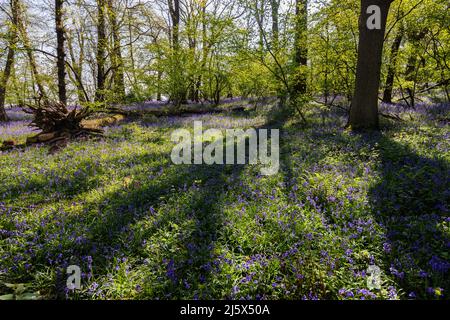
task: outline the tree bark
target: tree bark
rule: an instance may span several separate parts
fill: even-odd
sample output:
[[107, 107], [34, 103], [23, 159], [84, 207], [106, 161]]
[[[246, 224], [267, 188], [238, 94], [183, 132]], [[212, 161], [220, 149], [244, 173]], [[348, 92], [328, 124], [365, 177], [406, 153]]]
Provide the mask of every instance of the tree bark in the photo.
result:
[[107, 45], [106, 32], [106, 22], [105, 13], [106, 5], [105, 0], [97, 0], [97, 83], [96, 96], [95, 101], [100, 103], [104, 102], [105, 98], [105, 89], [106, 77], [105, 70]]
[[[260, 26], [264, 26], [265, 20], [265, 6], [266, 0], [255, 0], [256, 16], [256, 17], [259, 21]], [[264, 53], [265, 43], [265, 36], [263, 28], [259, 28], [259, 50]]]
[[273, 47], [276, 53], [278, 51], [279, 43], [279, 14], [280, 0], [271, 0], [272, 20], [272, 37]]
[[306, 93], [307, 89], [307, 81], [306, 72], [302, 69], [307, 66], [308, 55], [307, 42], [307, 35], [308, 27], [307, 23], [308, 19], [308, 15], [307, 11], [308, 7], [308, 0], [296, 0], [296, 9], [295, 16], [296, 20], [295, 27], [295, 38], [294, 61], [294, 67], [296, 68], [294, 77], [294, 81], [292, 89], [293, 90], [292, 95], [295, 98], [301, 95]]
[[186, 99], [187, 94], [182, 86], [183, 86], [182, 72], [181, 71], [183, 66], [180, 65], [180, 54], [181, 49], [179, 37], [180, 33], [180, 0], [169, 0], [168, 3], [173, 26], [172, 35], [172, 46], [173, 50], [172, 63], [172, 88], [171, 99], [176, 106], [180, 106]]
[[65, 65], [66, 61], [65, 60], [66, 56], [65, 51], [65, 36], [63, 14], [63, 8], [64, 0], [55, 0], [55, 19], [57, 42], [57, 53], [58, 87], [59, 102], [67, 106], [66, 74]]
[[125, 97], [124, 67], [121, 47], [120, 28], [117, 19], [117, 9], [114, 5], [113, 0], [108, 0], [108, 7], [109, 19], [111, 24], [113, 41], [112, 61], [113, 75], [113, 88], [116, 99], [120, 103]]
[[134, 90], [138, 87], [137, 81], [135, 57], [134, 51], [133, 40], [133, 25], [134, 19], [132, 10], [128, 10], [127, 14], [128, 34], [128, 46], [130, 62], [130, 71], [131, 75], [130, 80], [132, 83], [133, 90]]
[[22, 3], [18, 0], [17, 1], [18, 14], [17, 19], [18, 31], [20, 34], [28, 59], [30, 63], [30, 66], [34, 80], [39, 92], [38, 100], [43, 102], [44, 104], [48, 104], [49, 101], [48, 96], [44, 87], [43, 81], [39, 72], [36, 60], [34, 56], [31, 42], [28, 36], [27, 25], [28, 24], [26, 14], [22, 9]]
[[72, 70], [73, 77], [69, 75], [70, 78], [73, 82], [77, 89], [77, 94], [79, 103], [83, 104], [89, 101], [88, 97], [85, 94], [84, 87], [82, 82], [83, 66], [85, 51], [85, 41], [83, 32], [84, 30], [80, 31], [82, 32], [78, 32], [77, 37], [79, 49], [79, 54], [77, 59], [73, 46], [73, 38], [70, 33], [66, 33], [67, 37], [67, 45], [71, 60], [72, 64]]
[[[360, 30], [356, 82], [356, 86], [351, 108], [350, 115], [349, 124], [353, 130], [366, 130], [379, 129], [378, 100], [379, 91], [383, 48], [388, 13], [392, 0], [361, 0], [361, 11], [359, 25]], [[367, 25], [367, 21], [372, 15], [367, 12], [369, 6], [375, 5], [380, 8], [380, 28], [371, 30]]]
[[[420, 68], [418, 61], [419, 55], [416, 48], [414, 48], [411, 54], [408, 58], [407, 63], [405, 74], [405, 80], [414, 84], [412, 86], [408, 85], [406, 89], [409, 99], [409, 103], [410, 107], [415, 108], [416, 84], [417, 78], [418, 68]], [[424, 39], [428, 31], [429, 30], [424, 30], [416, 31], [418, 30], [413, 30], [408, 32], [408, 40], [413, 44], [411, 45], [416, 46], [418, 42]]]
[[392, 98], [393, 88], [396, 70], [398, 54], [404, 35], [404, 31], [402, 26], [401, 26], [392, 44], [389, 64], [385, 87], [383, 97], [383, 103], [392, 103]]
[[169, 9], [172, 21], [173, 28], [172, 33], [172, 45], [174, 50], [178, 50], [176, 49], [179, 48], [179, 36], [180, 16], [180, 1], [178, 0], [169, 0]]
[[8, 52], [6, 61], [5, 66], [2, 77], [0, 79], [0, 122], [4, 122], [8, 121], [8, 117], [5, 110], [5, 104], [7, 88], [9, 80], [11, 74], [15, 59], [15, 48], [17, 41], [18, 10], [18, 0], [10, 0], [11, 14], [12, 12], [11, 18], [12, 18], [8, 33]]

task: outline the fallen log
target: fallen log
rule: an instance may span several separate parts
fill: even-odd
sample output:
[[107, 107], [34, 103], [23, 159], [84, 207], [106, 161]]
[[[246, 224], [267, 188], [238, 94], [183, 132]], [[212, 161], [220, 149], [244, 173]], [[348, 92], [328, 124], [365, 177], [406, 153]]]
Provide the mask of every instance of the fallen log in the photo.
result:
[[75, 139], [81, 136], [100, 135], [104, 132], [97, 127], [85, 127], [83, 122], [94, 113], [88, 108], [75, 108], [70, 112], [65, 105], [60, 103], [48, 103], [42, 106], [28, 106], [29, 110], [25, 110], [26, 112], [34, 115], [33, 120], [30, 125], [31, 127], [35, 127], [41, 130], [40, 133], [27, 139], [25, 145], [27, 146], [35, 144], [45, 144], [53, 146], [51, 150], [57, 148], [61, 148], [66, 145], [70, 140]]
[[129, 110], [129, 111], [118, 108], [109, 108], [103, 112], [107, 114], [121, 115], [125, 117], [137, 118], [141, 117], [145, 115], [151, 115], [157, 117], [172, 117], [176, 116], [181, 117], [185, 117], [195, 115], [217, 114], [228, 113], [234, 113], [243, 112], [247, 109], [243, 106], [236, 106], [228, 109], [214, 108], [188, 109], [190, 108], [178, 109], [174, 108], [162, 109], [164, 110], [159, 109], [135, 110]]

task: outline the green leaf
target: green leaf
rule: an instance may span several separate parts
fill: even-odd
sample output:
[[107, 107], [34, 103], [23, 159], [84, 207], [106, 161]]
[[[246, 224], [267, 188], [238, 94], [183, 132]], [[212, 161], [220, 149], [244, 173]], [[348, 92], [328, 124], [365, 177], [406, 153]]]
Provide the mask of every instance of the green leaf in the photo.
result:
[[17, 300], [38, 300], [39, 298], [38, 294], [34, 293], [26, 293], [24, 294], [23, 294], [19, 296], [17, 296]]

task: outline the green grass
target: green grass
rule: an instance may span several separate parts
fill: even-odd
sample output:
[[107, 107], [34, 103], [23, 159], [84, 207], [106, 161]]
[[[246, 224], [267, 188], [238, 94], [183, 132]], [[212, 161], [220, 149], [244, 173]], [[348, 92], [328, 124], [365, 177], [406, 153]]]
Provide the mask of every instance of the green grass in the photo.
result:
[[[100, 141], [74, 142], [58, 154], [47, 156], [47, 147], [31, 147], [22, 152], [13, 151], [0, 155], [0, 283], [27, 284], [15, 293], [34, 292], [41, 298], [78, 299], [356, 299], [432, 299], [449, 298], [449, 248], [450, 240], [448, 210], [449, 184], [449, 150], [448, 127], [431, 120], [398, 124], [386, 123], [381, 134], [354, 135], [342, 129], [343, 118], [335, 114], [325, 119], [311, 111], [307, 128], [293, 121], [272, 126], [282, 129], [281, 141], [282, 167], [279, 174], [271, 177], [260, 176], [258, 166], [175, 166], [170, 161], [170, 132], [179, 127], [192, 128], [194, 118], [162, 120], [157, 124], [130, 123], [109, 129]], [[233, 117], [204, 116], [205, 127], [264, 127], [264, 117], [247, 114]], [[66, 266], [79, 265], [83, 271], [83, 289], [75, 292], [65, 290]], [[382, 290], [368, 291], [366, 269], [373, 263], [382, 269]], [[2, 285], [0, 294], [14, 294], [14, 288]]]

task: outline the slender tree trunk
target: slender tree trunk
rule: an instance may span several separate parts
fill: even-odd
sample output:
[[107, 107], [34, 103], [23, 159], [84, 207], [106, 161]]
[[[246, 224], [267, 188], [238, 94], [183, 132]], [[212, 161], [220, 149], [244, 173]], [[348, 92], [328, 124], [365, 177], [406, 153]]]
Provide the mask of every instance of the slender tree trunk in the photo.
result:
[[183, 87], [183, 81], [181, 71], [182, 67], [179, 62], [180, 58], [180, 53], [181, 48], [179, 39], [180, 31], [180, 0], [169, 0], [169, 9], [172, 20], [173, 29], [172, 32], [172, 46], [173, 50], [172, 63], [172, 94], [171, 98], [173, 102], [176, 106], [180, 106], [186, 99], [186, 93]]
[[[406, 69], [405, 74], [405, 80], [409, 82], [413, 83], [413, 85], [407, 85], [406, 90], [408, 95], [410, 107], [414, 108], [415, 106], [416, 84], [418, 71], [420, 67], [418, 59], [418, 53], [416, 48], [413, 48], [411, 55], [408, 57]], [[417, 32], [413, 31], [409, 33], [408, 37], [414, 47], [415, 45], [425, 37], [428, 31], [426, 30], [421, 30]]]
[[63, 8], [64, 0], [55, 0], [55, 22], [56, 26], [57, 46], [57, 59], [58, 81], [58, 88], [59, 100], [61, 104], [67, 105], [66, 77], [65, 62], [65, 36], [63, 16]]
[[[187, 13], [188, 18], [186, 24], [187, 33], [189, 49], [189, 54], [194, 58], [196, 67], [201, 62], [197, 60], [197, 55], [198, 33], [198, 26], [199, 22], [198, 17], [195, 13], [196, 8], [194, 7], [193, 3], [190, 3], [189, 10], [191, 11]], [[197, 71], [189, 74], [190, 81], [189, 92], [189, 99], [194, 102], [199, 103], [197, 87], [198, 78], [197, 74], [202, 72]]]
[[280, 0], [271, 0], [272, 20], [272, 36], [273, 48], [275, 52], [277, 52], [279, 47], [279, 14]]
[[83, 32], [78, 33], [78, 42], [79, 50], [78, 61], [75, 55], [73, 44], [73, 37], [69, 34], [65, 34], [68, 36], [67, 41], [68, 51], [69, 51], [72, 64], [72, 73], [74, 78], [69, 74], [70, 78], [76, 87], [77, 89], [77, 94], [79, 103], [82, 104], [89, 101], [88, 100], [84, 93], [84, 87], [82, 81], [83, 68], [84, 54], [84, 44], [85, 42]]
[[18, 14], [18, 0], [11, 0], [10, 3], [12, 18], [8, 33], [8, 52], [4, 69], [3, 74], [0, 78], [0, 122], [4, 122], [8, 121], [8, 117], [5, 110], [6, 91], [13, 67], [15, 58], [15, 52], [14, 48], [17, 42], [17, 36]]
[[[201, 71], [198, 78], [196, 86], [196, 90], [198, 95], [199, 100], [200, 100], [200, 96], [201, 88], [203, 84], [203, 75], [205, 71], [207, 63], [207, 57], [208, 59], [210, 45], [208, 41], [207, 29], [208, 25], [207, 26], [206, 7], [204, 6], [203, 5], [201, 13], [202, 27], [202, 54]], [[203, 101], [206, 97], [204, 92], [202, 92], [202, 97]]]
[[[392, 0], [361, 0], [361, 12], [359, 24], [360, 33], [359, 38], [359, 44], [355, 94], [354, 95], [350, 115], [349, 124], [353, 130], [375, 129], [379, 129], [378, 100], [378, 96], [380, 87], [380, 83], [382, 56], [387, 17]], [[367, 24], [369, 20], [373, 16], [368, 9], [372, 5], [378, 6], [380, 10], [379, 20], [380, 28], [369, 29]]]
[[96, 102], [104, 102], [105, 98], [105, 89], [106, 77], [105, 73], [106, 55], [107, 48], [106, 29], [106, 24], [105, 13], [106, 5], [105, 0], [97, 0], [97, 77]]
[[[262, 26], [263, 26], [265, 22], [265, 4], [266, 0], [255, 0], [256, 12], [256, 17], [260, 22], [258, 23]], [[264, 30], [261, 28], [259, 28], [259, 48], [261, 52], [264, 52], [264, 43], [265, 45], [264, 36]]]
[[128, 26], [128, 35], [129, 49], [129, 53], [131, 68], [132, 79], [131, 79], [133, 90], [137, 88], [137, 84], [136, 67], [134, 50], [133, 43], [133, 18], [132, 11], [128, 10], [127, 16]]
[[307, 11], [308, 9], [308, 0], [296, 0], [295, 25], [295, 40], [294, 61], [294, 65], [297, 70], [295, 70], [294, 79], [292, 87], [292, 97], [295, 98], [299, 96], [306, 93], [307, 89], [307, 78], [305, 70], [303, 70], [307, 65], [308, 56], [307, 41], [307, 35], [308, 27], [307, 23], [308, 15]]
[[157, 98], [156, 96], [157, 101], [162, 101], [161, 84], [162, 77], [162, 73], [159, 69], [158, 71], [157, 76]]
[[114, 5], [113, 0], [108, 0], [108, 12], [112, 30], [113, 44], [112, 58], [113, 66], [113, 88], [116, 98], [119, 102], [124, 100], [125, 95], [124, 69], [124, 66], [121, 47], [120, 28], [117, 21], [117, 9]]
[[397, 64], [397, 60], [400, 47], [402, 41], [404, 36], [404, 32], [403, 27], [400, 27], [392, 45], [388, 71], [385, 88], [383, 96], [383, 103], [392, 103], [392, 98], [393, 88], [396, 70]]
[[330, 74], [329, 67], [329, 55], [330, 35], [329, 31], [330, 27], [328, 21], [325, 26], [326, 30], [325, 56], [324, 71], [323, 69], [324, 75], [324, 97], [325, 105], [328, 105], [329, 98], [330, 94], [329, 77], [329, 72]]
[[[173, 47], [176, 51], [179, 47], [179, 36], [180, 16], [180, 1], [178, 0], [173, 0], [172, 8], [171, 9], [171, 13], [173, 28], [173, 36], [172, 34]], [[169, 1], [172, 2], [172, 0]]]
[[48, 104], [49, 101], [48, 96], [44, 87], [43, 81], [39, 72], [38, 69], [37, 63], [34, 56], [31, 42], [28, 36], [27, 25], [27, 19], [26, 14], [23, 10], [22, 6], [23, 4], [18, 0], [17, 0], [18, 14], [17, 20], [18, 28], [24, 46], [30, 63], [30, 66], [35, 83], [38, 89], [39, 97], [38, 96], [39, 103], [41, 100], [44, 104]]
[[[407, 63], [405, 75], [405, 80], [411, 82], [415, 83], [415, 77], [417, 66], [417, 58], [416, 53], [414, 53], [408, 58]], [[408, 93], [409, 103], [410, 107], [414, 108], [415, 106], [415, 92], [414, 85], [409, 85], [406, 87], [407, 95]]]

